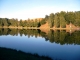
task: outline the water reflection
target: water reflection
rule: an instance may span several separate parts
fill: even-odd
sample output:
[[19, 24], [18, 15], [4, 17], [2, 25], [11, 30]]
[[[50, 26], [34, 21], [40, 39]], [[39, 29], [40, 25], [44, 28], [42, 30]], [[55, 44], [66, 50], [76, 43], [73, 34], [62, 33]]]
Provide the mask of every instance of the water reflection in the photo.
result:
[[22, 35], [28, 36], [29, 39], [31, 35], [33, 37], [34, 35], [37, 39], [37, 37], [41, 37], [45, 38], [45, 41], [50, 41], [51, 43], [55, 43], [54, 42], [58, 44], [60, 43], [61, 45], [66, 44], [80, 44], [80, 31], [76, 31], [72, 33], [67, 32], [64, 30], [49, 30], [48, 33], [42, 32], [42, 31], [38, 29], [39, 30], [30, 29], [32, 30], [24, 29], [12, 29], [6, 28], [8, 29], [0, 29], [0, 35], [7, 35], [18, 36], [19, 33], [21, 37], [22, 36], [24, 36]]
[[80, 60], [80, 31], [76, 31], [70, 34], [71, 33], [64, 31], [66, 30], [49, 30], [47, 33], [40, 30], [36, 30], [32, 29], [33, 30], [19, 29], [0, 29], [0, 47], [4, 47], [14, 49], [18, 50], [16, 51], [20, 50], [24, 52], [28, 52], [34, 54], [36, 53], [41, 56], [43, 55], [44, 56], [48, 56], [55, 60], [59, 59], [60, 60], [60, 59], [63, 60]]

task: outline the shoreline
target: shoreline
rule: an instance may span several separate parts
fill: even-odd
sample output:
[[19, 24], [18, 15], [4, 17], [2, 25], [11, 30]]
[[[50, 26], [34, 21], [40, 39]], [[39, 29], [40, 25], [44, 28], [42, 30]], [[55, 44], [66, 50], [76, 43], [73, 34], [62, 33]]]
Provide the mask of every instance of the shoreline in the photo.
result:
[[35, 27], [0, 27], [1, 28], [9, 28], [20, 29], [48, 29], [59, 30], [66, 30], [66, 29], [70, 30], [75, 29], [76, 30], [80, 30], [80, 28], [79, 27], [73, 28], [49, 28], [43, 27], [45, 28]]

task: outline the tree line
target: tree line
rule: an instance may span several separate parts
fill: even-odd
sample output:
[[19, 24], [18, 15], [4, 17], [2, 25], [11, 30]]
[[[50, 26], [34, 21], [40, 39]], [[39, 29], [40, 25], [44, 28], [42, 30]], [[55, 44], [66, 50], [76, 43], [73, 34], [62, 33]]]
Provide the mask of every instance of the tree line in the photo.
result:
[[42, 21], [36, 20], [38, 19], [33, 20], [27, 19], [29, 20], [22, 20], [22, 18], [19, 22], [18, 19], [13, 19], [15, 18], [10, 19], [6, 18], [0, 18], [0, 25], [1, 27], [5, 26], [9, 27], [10, 26], [17, 27], [21, 26], [22, 27], [39, 27], [40, 25], [41, 23], [42, 25]]
[[65, 28], [67, 23], [67, 25], [71, 23], [74, 24], [72, 25], [79, 26], [80, 28], [80, 11], [70, 12], [60, 11], [62, 12], [58, 12], [54, 14], [54, 13], [49, 14], [51, 15], [46, 15], [44, 19], [43, 17], [42, 20], [37, 19], [33, 20], [34, 19], [21, 20], [23, 19], [20, 20], [12, 18], [13, 19], [4, 18], [0, 18], [0, 25], [1, 27], [5, 26], [9, 27], [10, 26], [17, 27], [21, 26], [22, 27], [39, 27], [47, 22], [48, 22], [50, 28], [54, 27], [58, 28], [62, 27], [60, 28]]
[[66, 23], [67, 25], [71, 23], [76, 26], [80, 26], [80, 11], [72, 12], [68, 12], [60, 11], [62, 12], [54, 13], [56, 14], [52, 13], [48, 16], [46, 16], [48, 22], [50, 27], [52, 28], [54, 26], [57, 28], [62, 27], [62, 28], [66, 27]]

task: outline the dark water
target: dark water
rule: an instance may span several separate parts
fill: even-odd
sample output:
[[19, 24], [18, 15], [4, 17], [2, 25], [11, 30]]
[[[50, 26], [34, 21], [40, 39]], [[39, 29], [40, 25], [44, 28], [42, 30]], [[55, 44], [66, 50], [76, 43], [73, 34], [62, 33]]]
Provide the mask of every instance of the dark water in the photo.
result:
[[76, 31], [72, 33], [71, 34], [63, 30], [62, 31], [56, 30], [57, 31], [50, 30], [50, 31], [46, 33], [39, 30], [33, 30], [17, 29], [0, 29], [0, 47], [10, 48], [13, 49], [20, 50], [24, 52], [28, 52], [33, 54], [36, 53], [37, 53], [37, 54], [42, 56], [42, 55], [51, 57], [53, 59], [58, 60], [56, 59], [67, 60], [80, 60], [80, 31]]

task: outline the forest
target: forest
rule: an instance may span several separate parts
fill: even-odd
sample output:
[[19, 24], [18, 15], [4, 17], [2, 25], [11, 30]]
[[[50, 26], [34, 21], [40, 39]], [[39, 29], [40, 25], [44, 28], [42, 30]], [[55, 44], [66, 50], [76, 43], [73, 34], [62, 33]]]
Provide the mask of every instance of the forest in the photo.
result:
[[6, 18], [0, 18], [0, 27], [11, 27], [9, 26], [16, 27], [37, 27], [38, 28], [42, 25], [46, 23], [48, 23], [49, 27], [52, 28], [55, 26], [57, 28], [61, 28], [59, 27], [64, 28], [66, 28], [66, 24], [69, 25], [71, 23], [77, 27], [80, 27], [80, 11], [70, 12], [60, 11], [62, 12], [52, 13], [48, 15], [45, 15], [45, 18], [42, 18], [42, 20], [36, 19], [35, 20], [33, 19], [22, 20], [21, 18], [20, 20], [13, 18], [12, 19]]

